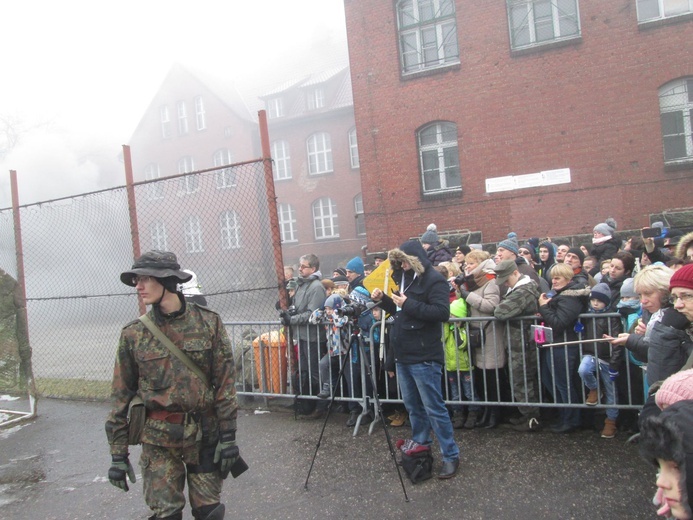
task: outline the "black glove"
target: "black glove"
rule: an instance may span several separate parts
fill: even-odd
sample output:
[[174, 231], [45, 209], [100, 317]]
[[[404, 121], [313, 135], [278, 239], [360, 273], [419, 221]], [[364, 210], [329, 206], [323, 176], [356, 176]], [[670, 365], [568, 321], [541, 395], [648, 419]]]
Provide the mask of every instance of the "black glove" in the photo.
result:
[[219, 437], [219, 441], [216, 448], [214, 458], [214, 463], [219, 465], [219, 469], [222, 479], [224, 479], [228, 476], [229, 472], [240, 456], [239, 449], [236, 444], [235, 435], [235, 430], [229, 430], [231, 431], [221, 432]]
[[130, 463], [127, 455], [123, 456], [119, 455], [112, 455], [112, 465], [108, 472], [108, 476], [110, 483], [126, 492], [129, 491], [126, 476], [127, 475], [132, 483], [136, 483], [136, 479], [133, 467]]
[[661, 322], [664, 325], [680, 330], [684, 330], [688, 327], [689, 323], [688, 319], [682, 314], [677, 310], [673, 308], [668, 308], [663, 314]]
[[286, 310], [282, 310], [279, 314], [282, 325], [286, 326], [290, 326], [291, 322], [291, 314]]
[[462, 287], [461, 286], [459, 290], [460, 296], [460, 298], [466, 300], [466, 299], [470, 293], [471, 292]]

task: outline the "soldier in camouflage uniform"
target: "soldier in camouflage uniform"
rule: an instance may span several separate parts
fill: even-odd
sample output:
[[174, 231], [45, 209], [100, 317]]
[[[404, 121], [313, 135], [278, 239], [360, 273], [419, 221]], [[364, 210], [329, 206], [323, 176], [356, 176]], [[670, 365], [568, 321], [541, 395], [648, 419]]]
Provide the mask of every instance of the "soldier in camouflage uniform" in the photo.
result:
[[123, 327], [118, 347], [112, 386], [113, 407], [106, 422], [106, 431], [112, 457], [109, 480], [115, 486], [128, 492], [127, 475], [133, 483], [135, 475], [128, 458], [128, 404], [138, 394], [144, 402], [147, 417], [142, 435], [142, 451], [140, 461], [143, 476], [145, 501], [155, 514], [149, 519], [181, 519], [185, 501], [184, 490], [186, 479], [193, 517], [198, 520], [215, 520], [224, 518], [225, 507], [220, 502], [222, 482], [239, 456], [235, 441], [237, 404], [234, 381], [235, 369], [231, 345], [220, 316], [215, 312], [184, 300], [176, 285], [190, 280], [190, 274], [180, 270], [175, 254], [162, 251], [150, 251], [138, 257], [131, 270], [121, 274], [121, 282], [136, 288], [143, 302], [152, 307], [147, 314], [163, 333], [193, 361], [207, 377], [211, 388], [164, 345], [158, 341], [139, 319]]
[[[515, 401], [524, 402], [538, 402], [537, 366], [536, 351], [530, 346], [527, 323], [523, 328], [521, 321], [510, 319], [523, 316], [535, 315], [538, 310], [538, 300], [540, 293], [537, 284], [526, 275], [522, 274], [518, 271], [516, 263], [512, 260], [504, 260], [493, 269], [496, 273], [496, 283], [500, 286], [509, 287], [508, 291], [494, 311], [494, 316], [501, 320], [509, 320], [507, 326], [510, 348], [510, 362], [512, 378], [512, 388]], [[519, 406], [520, 417], [512, 420], [514, 430], [530, 432], [539, 430], [539, 406]], [[523, 329], [526, 336], [523, 339]]]

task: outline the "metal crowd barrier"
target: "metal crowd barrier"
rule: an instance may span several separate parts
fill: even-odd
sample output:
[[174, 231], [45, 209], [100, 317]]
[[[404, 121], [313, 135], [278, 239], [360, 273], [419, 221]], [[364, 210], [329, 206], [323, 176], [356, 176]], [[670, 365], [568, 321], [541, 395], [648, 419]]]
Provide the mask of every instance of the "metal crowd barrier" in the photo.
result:
[[[300, 326], [297, 337], [292, 337], [279, 322], [268, 321], [264, 322], [231, 322], [225, 323], [231, 339], [237, 371], [237, 390], [239, 394], [270, 397], [299, 397], [315, 401], [324, 381], [320, 377], [318, 368], [325, 346], [320, 340], [325, 336], [318, 331], [324, 324]], [[556, 392], [555, 379], [546, 382], [546, 361], [556, 356], [568, 356], [568, 347], [538, 347], [531, 337], [531, 325], [541, 324], [541, 317], [526, 316], [507, 321], [519, 322], [522, 333], [522, 355], [534, 356], [538, 368], [536, 376], [527, 373], [527, 366], [522, 362], [524, 399], [518, 399], [513, 393], [513, 372], [509, 369], [514, 354], [510, 347], [510, 331], [506, 322], [492, 318], [454, 318], [449, 321], [460, 326], [455, 328], [455, 335], [462, 329], [469, 335], [470, 325], [483, 327], [488, 323], [487, 336], [502, 339], [501, 348], [494, 349], [486, 342], [477, 356], [476, 368], [470, 371], [471, 382], [476, 391], [477, 405], [557, 407], [585, 408], [586, 389], [575, 370], [571, 373], [566, 359], [566, 380], [577, 386], [579, 399], [557, 404], [549, 397]], [[368, 383], [365, 362], [359, 352], [358, 363], [350, 371], [351, 360], [347, 360], [343, 376], [340, 381], [328, 381], [336, 401], [359, 403], [363, 410], [368, 410], [372, 400], [372, 392]], [[641, 409], [644, 399], [642, 389], [646, 366], [640, 366], [625, 352], [625, 368], [619, 375], [620, 400], [613, 406], [601, 402], [591, 408]], [[378, 388], [379, 400], [383, 403], [402, 403], [400, 389], [383, 371], [387, 360], [387, 341], [382, 345], [373, 342], [374, 333], [382, 324], [375, 323], [364, 340]], [[584, 343], [595, 341], [586, 339], [585, 331], [595, 330], [595, 319], [620, 317], [617, 313], [589, 314], [579, 315], [579, 321], [584, 327], [583, 333], [578, 334], [580, 341], [569, 346], [573, 353], [577, 350], [579, 354], [578, 361], [582, 359]], [[445, 402], [450, 406], [467, 405], [473, 402], [463, 399], [463, 372], [458, 372], [450, 385], [442, 380]], [[534, 378], [538, 389], [537, 400], [528, 400], [527, 377]], [[333, 380], [345, 360], [341, 354], [331, 372]], [[480, 359], [487, 359], [497, 366], [484, 370], [479, 370]], [[555, 343], [569, 340], [565, 333], [552, 338]], [[451, 385], [457, 385], [459, 399], [452, 399]], [[356, 325], [351, 322], [345, 326], [350, 337]], [[597, 376], [598, 391], [601, 395], [603, 382]], [[616, 336], [619, 331], [608, 328], [609, 335]]]

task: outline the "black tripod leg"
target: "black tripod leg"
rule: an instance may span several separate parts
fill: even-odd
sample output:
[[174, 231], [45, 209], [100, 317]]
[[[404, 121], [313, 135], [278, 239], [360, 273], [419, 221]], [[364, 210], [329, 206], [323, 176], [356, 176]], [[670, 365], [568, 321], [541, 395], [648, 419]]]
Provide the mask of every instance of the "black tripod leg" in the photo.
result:
[[[372, 365], [369, 358], [365, 357], [365, 348], [364, 348], [362, 339], [359, 335], [359, 344], [360, 354], [365, 361], [367, 376], [371, 381], [373, 392], [374, 407], [376, 415], [379, 416], [382, 423], [390, 453], [398, 475], [406, 502], [409, 502], [409, 500], [399, 465], [397, 461], [395, 449], [390, 436], [386, 421], [381, 408], [376, 381], [372, 369]], [[369, 434], [372, 433], [376, 419], [375, 417], [369, 428]]]
[[[332, 389], [332, 393], [325, 416], [320, 434], [310, 466], [304, 485], [304, 489], [308, 489], [308, 481], [310, 477], [325, 430], [327, 422], [331, 413], [334, 401], [335, 401], [337, 385]], [[337, 381], [341, 381], [346, 364], [350, 359], [351, 347], [351, 342], [350, 342], [342, 362], [337, 380]]]

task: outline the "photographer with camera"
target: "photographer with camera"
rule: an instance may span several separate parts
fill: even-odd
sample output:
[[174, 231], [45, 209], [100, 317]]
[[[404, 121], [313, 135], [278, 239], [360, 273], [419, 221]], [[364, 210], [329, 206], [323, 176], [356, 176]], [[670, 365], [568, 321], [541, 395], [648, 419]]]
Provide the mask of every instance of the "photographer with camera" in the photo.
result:
[[441, 385], [444, 356], [442, 340], [442, 324], [448, 320], [450, 311], [448, 284], [444, 277], [434, 269], [419, 241], [411, 240], [390, 251], [388, 256], [392, 270], [392, 279], [401, 288], [390, 297], [377, 287], [371, 294], [373, 301], [381, 303], [382, 308], [394, 317], [390, 338], [394, 348], [397, 376], [412, 427], [412, 441], [418, 445], [430, 448], [432, 444], [431, 429], [436, 434], [444, 461], [437, 477], [445, 480], [456, 475], [459, 465], [459, 449], [453, 437], [453, 426], [443, 399]]
[[[325, 328], [309, 324], [310, 315], [317, 309], [322, 307], [326, 297], [326, 293], [321, 281], [322, 276], [319, 270], [319, 258], [313, 254], [307, 254], [299, 258], [299, 275], [296, 280], [297, 286], [293, 301], [293, 306], [288, 309], [280, 311], [280, 319], [283, 326], [290, 327], [294, 343], [298, 342], [298, 370], [295, 383], [302, 395], [317, 395], [320, 389], [319, 378], [319, 364], [321, 348], [326, 342]], [[299, 413], [313, 419], [319, 419], [325, 412], [326, 404], [320, 404], [316, 409], [311, 401], [302, 403]]]

